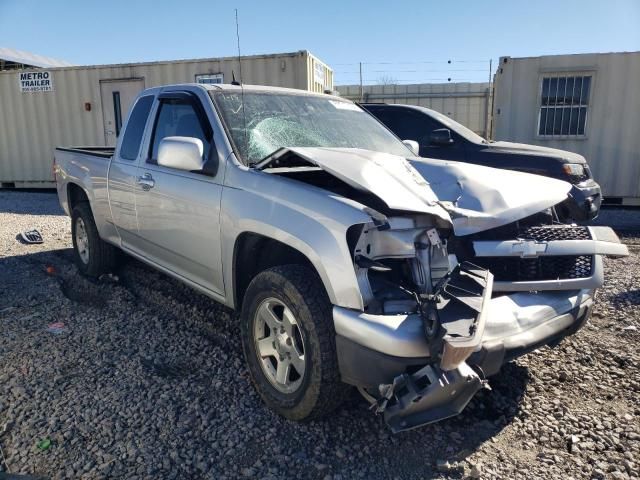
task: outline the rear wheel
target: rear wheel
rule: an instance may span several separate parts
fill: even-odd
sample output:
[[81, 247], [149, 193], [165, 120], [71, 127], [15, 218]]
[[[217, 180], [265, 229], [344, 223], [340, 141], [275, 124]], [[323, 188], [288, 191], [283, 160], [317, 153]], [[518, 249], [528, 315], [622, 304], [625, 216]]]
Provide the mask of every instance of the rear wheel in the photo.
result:
[[100, 237], [89, 204], [84, 202], [78, 204], [73, 208], [71, 217], [72, 225], [72, 236], [74, 251], [74, 259], [77, 266], [81, 273], [92, 277], [96, 277], [102, 274], [112, 272], [116, 265], [117, 253], [117, 248], [105, 242]]
[[244, 297], [241, 319], [243, 348], [250, 374], [256, 389], [266, 404], [280, 415], [293, 420], [305, 420], [319, 417], [333, 411], [343, 400], [351, 387], [341, 382], [337, 361], [331, 304], [321, 282], [315, 273], [307, 268], [297, 265], [286, 265], [265, 270], [256, 276], [250, 284]]

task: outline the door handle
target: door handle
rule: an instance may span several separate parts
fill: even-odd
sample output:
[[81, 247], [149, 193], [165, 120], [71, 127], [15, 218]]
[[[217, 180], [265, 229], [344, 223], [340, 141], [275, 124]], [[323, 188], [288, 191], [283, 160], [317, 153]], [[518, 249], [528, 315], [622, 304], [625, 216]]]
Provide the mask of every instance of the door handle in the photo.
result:
[[149, 190], [155, 186], [155, 182], [153, 178], [150, 173], [146, 173], [142, 176], [138, 176], [136, 182], [137, 184], [141, 186], [144, 191], [148, 191]]

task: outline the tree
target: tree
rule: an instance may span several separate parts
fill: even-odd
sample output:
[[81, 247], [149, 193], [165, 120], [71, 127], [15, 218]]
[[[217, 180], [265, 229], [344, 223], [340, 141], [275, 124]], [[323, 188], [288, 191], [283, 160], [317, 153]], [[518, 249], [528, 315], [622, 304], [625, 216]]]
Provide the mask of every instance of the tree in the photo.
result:
[[394, 85], [398, 83], [398, 80], [394, 77], [388, 74], [384, 74], [377, 79], [377, 84], [380, 85]]

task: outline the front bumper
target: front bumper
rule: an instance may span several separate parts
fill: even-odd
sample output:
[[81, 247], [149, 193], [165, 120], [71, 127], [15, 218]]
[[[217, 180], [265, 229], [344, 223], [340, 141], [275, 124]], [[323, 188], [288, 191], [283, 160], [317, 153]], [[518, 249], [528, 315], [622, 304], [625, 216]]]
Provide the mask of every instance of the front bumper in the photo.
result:
[[599, 212], [602, 201], [602, 195], [600, 186], [592, 178], [573, 186], [569, 193], [569, 199], [563, 202], [563, 206], [567, 209], [569, 216], [576, 221], [587, 221], [596, 218]]
[[[432, 356], [428, 342], [424, 334], [423, 321], [419, 314], [387, 315], [372, 315], [340, 307], [333, 306], [334, 324], [337, 336], [337, 347], [342, 379], [348, 383], [367, 388], [376, 388], [383, 383], [389, 383], [395, 375], [403, 373], [409, 367], [437, 362]], [[593, 290], [578, 290], [576, 291], [520, 292], [491, 299], [488, 308], [490, 314], [485, 323], [483, 338], [469, 359], [479, 358], [480, 352], [501, 350], [505, 360], [517, 357], [517, 353], [531, 347], [535, 348], [575, 332], [589, 317], [593, 303]], [[483, 363], [480, 365], [488, 376], [496, 372]]]
[[381, 409], [390, 428], [395, 432], [441, 420], [460, 413], [482, 385], [485, 377], [495, 374], [505, 362], [541, 346], [555, 343], [580, 329], [590, 317], [593, 304], [593, 290], [577, 290], [573, 291], [520, 292], [491, 299], [487, 308], [490, 314], [486, 320], [482, 338], [469, 358], [456, 368], [445, 370], [438, 364], [439, 360], [433, 357], [424, 334], [421, 317], [417, 314], [399, 315], [371, 315], [334, 306], [333, 315], [337, 338], [337, 350], [341, 376], [345, 382], [373, 391], [387, 391], [388, 395], [380, 400], [385, 404]]

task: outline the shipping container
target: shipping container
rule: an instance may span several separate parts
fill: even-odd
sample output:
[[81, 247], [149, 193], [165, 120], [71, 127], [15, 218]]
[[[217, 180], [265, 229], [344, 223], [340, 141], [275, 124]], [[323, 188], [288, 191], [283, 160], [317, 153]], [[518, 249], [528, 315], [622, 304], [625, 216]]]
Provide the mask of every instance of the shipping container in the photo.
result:
[[501, 57], [494, 81], [493, 137], [497, 139], [538, 145], [576, 152], [586, 157], [596, 181], [601, 185], [605, 200], [614, 203], [640, 205], [640, 52], [560, 55], [520, 58]]
[[[0, 72], [0, 183], [2, 187], [53, 187], [52, 167], [53, 151], [56, 146], [86, 145], [113, 146], [131, 103], [138, 93], [145, 88], [178, 83], [230, 83], [234, 75], [240, 81], [238, 57], [218, 58], [125, 64], [55, 68], [32, 68], [4, 71]], [[318, 92], [333, 89], [333, 72], [327, 65], [306, 50], [290, 53], [246, 56], [242, 57], [242, 83], [294, 88]]]
[[469, 83], [465, 82], [449, 83], [373, 85], [364, 85], [360, 92], [360, 85], [345, 85], [335, 87], [341, 96], [356, 101], [375, 103], [404, 104], [421, 106], [435, 110], [446, 115], [482, 136], [487, 137], [489, 132], [489, 122], [491, 95], [491, 88], [488, 82]]

